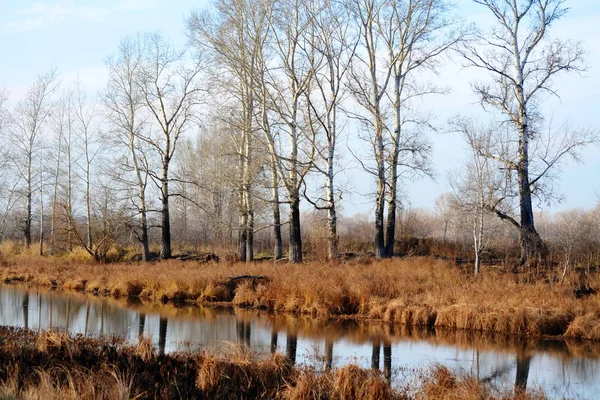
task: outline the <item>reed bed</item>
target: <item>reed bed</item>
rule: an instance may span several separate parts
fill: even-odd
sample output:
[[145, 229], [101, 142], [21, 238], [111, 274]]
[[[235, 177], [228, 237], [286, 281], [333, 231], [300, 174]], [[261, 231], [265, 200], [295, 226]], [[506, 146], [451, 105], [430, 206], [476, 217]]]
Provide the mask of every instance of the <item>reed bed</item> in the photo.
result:
[[[423, 257], [337, 264], [308, 263], [299, 265], [269, 262], [255, 263], [204, 263], [173, 260], [145, 264], [134, 263], [90, 264], [29, 255], [3, 255], [0, 269], [0, 278], [5, 282], [50, 287], [119, 298], [129, 297], [152, 301], [185, 301], [200, 304], [224, 304], [327, 318], [338, 317], [362, 318], [384, 321], [392, 325], [435, 327], [486, 331], [512, 335], [566, 337], [600, 340], [600, 296], [593, 289], [585, 297], [577, 294], [583, 277], [571, 274], [564, 283], [558, 283], [553, 274], [511, 273], [488, 270], [476, 277], [447, 261]], [[594, 273], [585, 277], [586, 288], [600, 289], [600, 277]], [[246, 275], [262, 278], [231, 281], [230, 278]]]
[[[497, 399], [512, 398], [510, 393], [497, 393], [468, 376], [457, 376], [442, 367], [435, 367], [429, 372], [423, 372], [416, 386], [402, 385], [400, 389], [393, 389], [378, 370], [362, 369], [354, 365], [327, 371], [294, 367], [283, 355], [275, 354], [266, 359], [255, 360], [247, 349], [233, 346], [228, 354], [218, 356], [206, 353], [198, 354], [179, 353], [163, 355], [157, 353], [147, 339], [141, 339], [137, 346], [126, 345], [115, 339], [95, 339], [69, 335], [63, 332], [46, 331], [39, 333], [27, 330], [0, 328], [0, 398], [29, 399], [149, 399], [165, 398], [232, 399], [356, 399], [360, 400], [391, 399]], [[518, 394], [518, 399], [544, 399], [543, 394], [524, 394]]]

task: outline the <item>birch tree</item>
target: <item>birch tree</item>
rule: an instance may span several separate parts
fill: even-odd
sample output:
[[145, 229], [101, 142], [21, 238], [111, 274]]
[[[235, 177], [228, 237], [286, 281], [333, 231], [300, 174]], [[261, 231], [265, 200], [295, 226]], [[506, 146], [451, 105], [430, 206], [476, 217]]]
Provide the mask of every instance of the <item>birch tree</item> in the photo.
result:
[[[554, 132], [550, 136], [570, 136], [569, 140], [561, 140], [563, 144], [548, 151], [542, 166], [535, 174], [532, 170], [532, 146], [539, 140], [543, 120], [539, 106], [545, 94], [556, 94], [552, 86], [553, 79], [564, 72], [580, 71], [584, 69], [583, 57], [584, 53], [580, 43], [549, 38], [550, 28], [568, 12], [564, 0], [472, 0], [486, 8], [496, 23], [489, 33], [479, 35], [479, 43], [465, 45], [460, 51], [468, 65], [488, 71], [492, 82], [474, 83], [474, 90], [484, 107], [496, 110], [503, 114], [514, 133], [507, 140], [517, 144], [507, 156], [495, 153], [484, 153], [487, 157], [497, 160], [516, 175], [516, 186], [519, 200], [518, 217], [514, 218], [499, 204], [493, 211], [501, 218], [507, 220], [520, 231], [521, 264], [533, 257], [545, 257], [549, 251], [535, 228], [532, 201], [532, 196], [540, 193], [540, 186], [544, 178], [562, 159], [591, 141], [586, 133], [582, 135], [573, 131], [564, 133]], [[504, 148], [511, 147], [506, 142]]]
[[317, 0], [308, 3], [312, 26], [309, 45], [307, 49], [308, 57], [314, 78], [311, 88], [306, 94], [308, 108], [309, 126], [315, 139], [315, 162], [312, 167], [325, 178], [324, 194], [315, 201], [307, 198], [318, 210], [327, 210], [328, 259], [334, 259], [339, 256], [337, 226], [337, 217], [336, 204], [340, 195], [335, 184], [338, 143], [341, 131], [340, 112], [347, 93], [345, 82], [358, 42], [356, 33], [353, 29], [351, 15], [344, 3]]
[[166, 259], [171, 258], [171, 225], [169, 202], [172, 195], [169, 190], [169, 185], [173, 177], [170, 171], [171, 163], [178, 146], [179, 140], [189, 127], [200, 102], [200, 95], [199, 76], [202, 71], [201, 61], [192, 61], [186, 64], [186, 52], [177, 51], [157, 33], [148, 35], [148, 46], [145, 52], [140, 75], [140, 88], [145, 106], [150, 114], [152, 121], [158, 132], [155, 136], [151, 129], [138, 134], [138, 138], [153, 148], [160, 160], [160, 171], [151, 171], [150, 174], [159, 187], [161, 204], [161, 258]]
[[134, 184], [136, 191], [135, 207], [139, 216], [139, 227], [132, 228], [142, 246], [142, 261], [148, 261], [150, 257], [148, 229], [148, 210], [146, 196], [148, 181], [148, 167], [147, 159], [140, 142], [139, 136], [144, 128], [143, 99], [139, 84], [146, 43], [142, 35], [135, 38], [129, 37], [121, 40], [117, 54], [107, 60], [106, 64], [109, 74], [109, 78], [106, 90], [103, 95], [103, 101], [107, 116], [118, 141], [126, 147], [129, 156], [126, 165], [128, 170], [132, 170], [134, 175]]

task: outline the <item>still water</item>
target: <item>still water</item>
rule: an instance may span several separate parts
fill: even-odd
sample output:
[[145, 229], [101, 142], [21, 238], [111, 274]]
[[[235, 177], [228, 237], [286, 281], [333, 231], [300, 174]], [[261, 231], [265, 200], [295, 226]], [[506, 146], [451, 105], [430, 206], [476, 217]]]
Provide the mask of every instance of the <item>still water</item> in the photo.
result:
[[461, 331], [418, 331], [350, 321], [317, 321], [310, 318], [278, 315], [255, 311], [152, 304], [145, 304], [138, 301], [120, 301], [87, 296], [0, 285], [0, 325], [34, 329], [61, 329], [88, 336], [116, 335], [134, 344], [140, 336], [150, 337], [159, 352], [198, 351], [226, 352], [235, 344], [246, 344], [258, 358], [275, 351], [284, 353], [298, 364], [312, 365], [319, 369], [341, 366], [348, 363], [355, 363], [366, 368], [380, 368], [393, 385], [398, 385], [415, 376], [417, 371], [439, 363], [454, 371], [471, 373], [498, 390], [510, 390], [514, 387], [543, 390], [551, 398], [600, 398], [600, 344], [589, 342], [569, 342], [550, 340], [528, 340], [493, 336]]

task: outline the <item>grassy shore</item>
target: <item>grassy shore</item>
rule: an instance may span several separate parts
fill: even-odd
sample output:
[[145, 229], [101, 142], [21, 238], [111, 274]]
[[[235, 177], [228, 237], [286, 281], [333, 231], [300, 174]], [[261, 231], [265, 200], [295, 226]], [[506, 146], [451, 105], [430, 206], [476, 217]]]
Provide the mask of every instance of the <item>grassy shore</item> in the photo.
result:
[[95, 339], [70, 336], [66, 333], [49, 331], [39, 333], [20, 329], [0, 328], [0, 398], [46, 399], [155, 399], [159, 398], [236, 399], [418, 399], [490, 399], [499, 398], [544, 399], [541, 393], [496, 393], [470, 376], [456, 376], [443, 367], [435, 367], [418, 375], [417, 380], [393, 390], [378, 370], [367, 370], [351, 365], [336, 370], [322, 371], [306, 368], [292, 367], [284, 356], [276, 354], [262, 360], [256, 360], [242, 348], [233, 348], [230, 354], [221, 357], [209, 354], [180, 354], [161, 355], [156, 353], [148, 339], [141, 339], [136, 346], [126, 345], [115, 339]]
[[[247, 264], [239, 263], [203, 263], [172, 260], [146, 264], [138, 263], [97, 264], [28, 255], [2, 255], [0, 277], [6, 283], [18, 283], [117, 297], [135, 297], [155, 301], [185, 301], [206, 304], [229, 304], [241, 307], [251, 307], [328, 318], [334, 317], [361, 318], [383, 321], [393, 325], [424, 326], [486, 331], [509, 335], [566, 337], [570, 338], [600, 340], [600, 295], [593, 293], [581, 296], [581, 288], [600, 288], [600, 277], [594, 273], [585, 277], [573, 273], [561, 284], [551, 274], [511, 273], [488, 270], [476, 277], [447, 261], [430, 258], [413, 258], [341, 263], [336, 265], [312, 263], [298, 265], [268, 262]], [[260, 276], [265, 279], [228, 279], [242, 275]]]

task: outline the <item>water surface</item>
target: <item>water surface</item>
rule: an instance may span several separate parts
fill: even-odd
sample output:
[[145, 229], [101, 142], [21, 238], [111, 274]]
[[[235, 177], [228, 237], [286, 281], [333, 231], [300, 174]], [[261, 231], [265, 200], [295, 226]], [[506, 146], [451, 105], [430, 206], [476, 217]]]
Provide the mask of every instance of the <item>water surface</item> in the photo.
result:
[[0, 325], [34, 329], [60, 329], [87, 336], [116, 335], [134, 344], [140, 336], [150, 337], [159, 352], [200, 351], [227, 352], [235, 344], [246, 344], [258, 358], [276, 351], [284, 353], [296, 363], [310, 365], [323, 369], [355, 363], [363, 367], [381, 369], [393, 385], [400, 385], [415, 376], [415, 372], [435, 364], [441, 364], [457, 372], [469, 372], [499, 390], [511, 390], [515, 387], [540, 389], [553, 398], [600, 398], [600, 345], [592, 342], [570, 342], [551, 340], [528, 340], [487, 335], [466, 331], [392, 329], [388, 326], [350, 321], [326, 321], [254, 311], [224, 308], [220, 309], [185, 306], [146, 304], [139, 301], [118, 301], [111, 299], [0, 285]]

